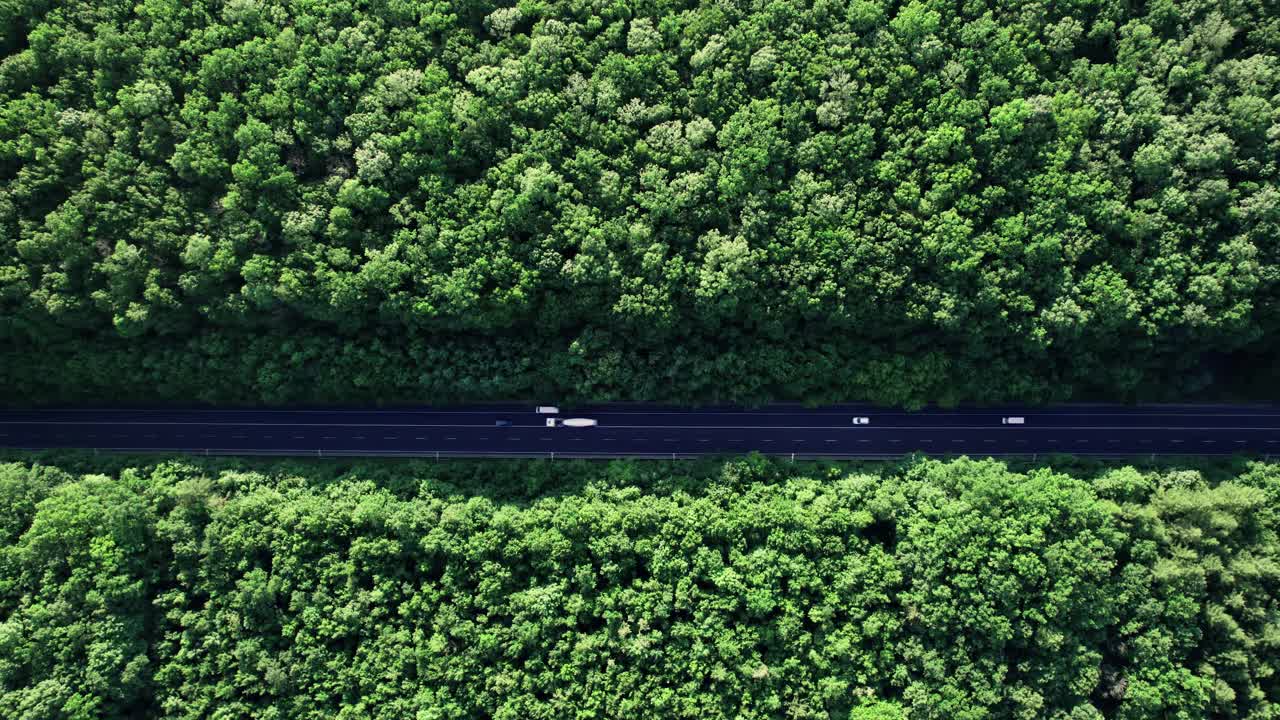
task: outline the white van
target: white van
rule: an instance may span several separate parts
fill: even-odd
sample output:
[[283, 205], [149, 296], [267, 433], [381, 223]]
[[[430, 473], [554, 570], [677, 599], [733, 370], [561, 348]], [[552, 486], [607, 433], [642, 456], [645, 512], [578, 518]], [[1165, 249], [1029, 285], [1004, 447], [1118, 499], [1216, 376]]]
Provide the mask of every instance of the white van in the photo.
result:
[[1013, 425], [1020, 425], [1025, 424], [1025, 417], [1006, 417], [1002, 418], [1002, 424]]
[[559, 414], [560, 412], [559, 408], [555, 406], [537, 406], [534, 411], [538, 414]]
[[590, 427], [598, 425], [598, 421], [594, 419], [580, 418], [570, 418], [566, 419], [548, 418], [546, 421], [546, 427]]

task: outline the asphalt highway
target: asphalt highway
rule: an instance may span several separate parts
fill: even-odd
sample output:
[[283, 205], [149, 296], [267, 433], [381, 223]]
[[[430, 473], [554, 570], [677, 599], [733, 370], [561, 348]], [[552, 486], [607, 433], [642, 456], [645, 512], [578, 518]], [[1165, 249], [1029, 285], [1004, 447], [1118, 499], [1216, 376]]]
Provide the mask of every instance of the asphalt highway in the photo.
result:
[[[1045, 408], [964, 409], [909, 412], [862, 406], [823, 407], [773, 406], [750, 410], [727, 408], [686, 409], [628, 405], [563, 408], [559, 415], [536, 414], [532, 405], [488, 406], [384, 410], [139, 410], [101, 409], [0, 411], [0, 448], [25, 449], [79, 448], [102, 451], [177, 452], [217, 455], [492, 457], [682, 457], [759, 452], [772, 455], [803, 457], [895, 456], [913, 452], [941, 455], [997, 456], [1060, 453], [1087, 455], [1280, 455], [1280, 406], [1143, 406], [1076, 405]], [[547, 427], [547, 418], [596, 419], [595, 427]], [[1024, 417], [1024, 425], [1003, 423], [1008, 417]]]

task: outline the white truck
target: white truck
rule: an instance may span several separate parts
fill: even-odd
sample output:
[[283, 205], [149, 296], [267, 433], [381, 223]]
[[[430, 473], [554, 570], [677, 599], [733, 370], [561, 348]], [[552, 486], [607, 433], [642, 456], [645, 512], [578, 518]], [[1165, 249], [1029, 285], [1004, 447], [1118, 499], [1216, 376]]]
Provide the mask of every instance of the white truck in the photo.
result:
[[546, 421], [546, 427], [589, 427], [598, 425], [598, 421], [594, 419], [582, 418], [569, 418], [565, 419], [555, 418], [548, 418]]

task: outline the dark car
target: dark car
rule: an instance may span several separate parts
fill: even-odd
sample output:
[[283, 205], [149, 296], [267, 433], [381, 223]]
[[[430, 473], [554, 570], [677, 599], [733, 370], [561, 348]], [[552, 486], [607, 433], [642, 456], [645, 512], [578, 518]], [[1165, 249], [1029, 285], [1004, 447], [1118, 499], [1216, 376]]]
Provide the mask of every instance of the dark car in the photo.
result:
[[495, 421], [495, 426], [500, 427], [507, 427], [512, 425], [512, 421], [507, 419], [499, 419]]

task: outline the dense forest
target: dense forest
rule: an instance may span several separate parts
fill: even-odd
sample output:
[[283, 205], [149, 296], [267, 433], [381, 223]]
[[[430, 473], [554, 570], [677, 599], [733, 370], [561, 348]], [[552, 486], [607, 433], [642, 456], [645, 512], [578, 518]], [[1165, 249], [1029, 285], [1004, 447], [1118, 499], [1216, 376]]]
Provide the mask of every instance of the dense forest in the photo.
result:
[[1273, 720], [1280, 709], [1280, 464], [1242, 463], [1232, 470], [1013, 468], [994, 461], [914, 461], [879, 466], [793, 465], [754, 457], [720, 463], [370, 463], [359, 465], [152, 460], [114, 467], [25, 460], [0, 465], [0, 716], [28, 720], [115, 718], [513, 719], [564, 718], [1063, 720]]
[[1272, 0], [907, 0], [104, 0], [10, 0], [0, 4], [0, 390], [9, 402], [202, 400], [212, 402], [443, 401], [527, 397], [718, 401], [861, 399], [908, 405], [929, 401], [1175, 396], [1206, 392], [1280, 361], [1280, 14]]

